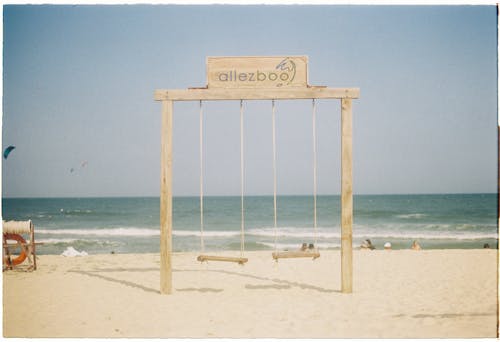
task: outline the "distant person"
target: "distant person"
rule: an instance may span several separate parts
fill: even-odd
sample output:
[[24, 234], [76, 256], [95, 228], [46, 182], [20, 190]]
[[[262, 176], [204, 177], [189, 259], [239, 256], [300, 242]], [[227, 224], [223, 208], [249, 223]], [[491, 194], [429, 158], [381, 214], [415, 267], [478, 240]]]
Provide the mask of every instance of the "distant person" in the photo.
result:
[[386, 242], [384, 245], [384, 249], [387, 250], [391, 250], [392, 248], [392, 246], [390, 242]]
[[418, 242], [415, 240], [414, 240], [411, 247], [412, 250], [420, 250], [422, 249]]
[[486, 242], [483, 246], [483, 248], [488, 249], [490, 248], [490, 245], [487, 243]]
[[370, 239], [365, 239], [367, 240], [364, 240], [360, 247], [362, 248], [360, 249], [367, 249], [371, 250], [375, 249], [375, 248], [371, 242]]
[[303, 243], [300, 249], [302, 251], [306, 251], [308, 246], [307, 247], [307, 243]]
[[314, 244], [310, 243], [308, 247], [309, 249], [310, 250], [314, 250], [315, 248]]

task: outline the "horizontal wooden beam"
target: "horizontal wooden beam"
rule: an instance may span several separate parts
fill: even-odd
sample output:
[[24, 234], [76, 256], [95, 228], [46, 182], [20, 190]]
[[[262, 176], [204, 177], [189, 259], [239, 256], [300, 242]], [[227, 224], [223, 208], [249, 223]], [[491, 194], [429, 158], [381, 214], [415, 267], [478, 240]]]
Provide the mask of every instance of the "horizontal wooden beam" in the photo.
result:
[[171, 90], [161, 89], [155, 91], [154, 98], [157, 101], [163, 101], [167, 100], [176, 101], [217, 100], [261, 100], [284, 99], [288, 100], [297, 99], [333, 99], [358, 98], [360, 93], [359, 88], [338, 88], [316, 87], [301, 88], [253, 89], [215, 89], [203, 88], [175, 89]]

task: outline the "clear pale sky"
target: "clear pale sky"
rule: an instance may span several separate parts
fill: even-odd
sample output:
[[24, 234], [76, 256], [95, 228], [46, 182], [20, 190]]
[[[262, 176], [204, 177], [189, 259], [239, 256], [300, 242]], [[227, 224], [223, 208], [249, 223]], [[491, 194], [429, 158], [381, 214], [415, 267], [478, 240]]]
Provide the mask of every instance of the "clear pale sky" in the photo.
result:
[[[355, 194], [496, 192], [497, 178], [497, 18], [495, 6], [179, 6], [170, 5], [108, 6], [48, 6], [4, 5], [3, 86], [3, 149], [10, 145], [17, 147], [2, 164], [2, 191], [4, 197], [103, 196], [158, 196], [160, 185], [160, 103], [153, 101], [154, 90], [160, 88], [181, 89], [206, 85], [205, 62], [207, 56], [286, 55], [307, 55], [309, 59], [309, 84], [333, 87], [360, 87], [361, 97], [353, 102], [353, 170]], [[311, 101], [277, 101], [278, 192], [282, 194], [311, 194], [313, 181], [312, 168]], [[239, 194], [239, 101], [205, 103], [205, 194], [210, 195]], [[272, 194], [272, 158], [271, 103], [267, 101], [245, 101], [245, 190], [247, 195]], [[199, 190], [198, 102], [174, 104], [174, 195], [197, 195]], [[318, 191], [322, 194], [338, 194], [340, 190], [340, 102], [335, 100], [317, 102], [318, 170]]]

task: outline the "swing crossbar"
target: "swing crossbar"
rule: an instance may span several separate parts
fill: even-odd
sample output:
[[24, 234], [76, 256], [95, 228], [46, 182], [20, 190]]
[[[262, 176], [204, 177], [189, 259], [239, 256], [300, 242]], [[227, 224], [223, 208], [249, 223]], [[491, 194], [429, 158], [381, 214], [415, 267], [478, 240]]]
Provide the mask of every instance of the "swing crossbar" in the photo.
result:
[[157, 89], [154, 94], [155, 101], [181, 101], [214, 100], [266, 100], [281, 99], [285, 100], [302, 99], [354, 99], [359, 97], [360, 93], [359, 88], [331, 88], [319, 86], [309, 86], [305, 88], [285, 88], [267, 89], [269, 88], [244, 89], [228, 88], [230, 89], [208, 88], [170, 89]]
[[208, 261], [215, 261], [230, 262], [234, 262], [239, 264], [242, 265], [248, 262], [248, 258], [238, 257], [219, 256], [207, 255], [202, 255], [204, 254], [197, 256], [197, 260], [201, 262]]
[[272, 253], [273, 259], [277, 260], [283, 258], [313, 258], [313, 260], [320, 257], [320, 255], [319, 251], [315, 250], [313, 251], [292, 251], [274, 252]]

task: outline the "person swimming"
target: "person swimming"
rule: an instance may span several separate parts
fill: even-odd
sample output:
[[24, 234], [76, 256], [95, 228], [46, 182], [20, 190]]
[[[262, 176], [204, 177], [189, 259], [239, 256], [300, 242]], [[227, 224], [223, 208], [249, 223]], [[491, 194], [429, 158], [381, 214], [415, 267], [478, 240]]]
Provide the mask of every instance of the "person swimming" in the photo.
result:
[[418, 242], [415, 240], [414, 240], [411, 246], [411, 249], [414, 250], [420, 250], [422, 249]]
[[370, 240], [371, 239], [367, 239], [365, 240], [364, 240], [360, 247], [362, 248], [360, 249], [368, 249], [372, 250], [375, 249], [375, 248]]
[[315, 247], [313, 243], [310, 243], [309, 245], [306, 243], [302, 243], [300, 250], [301, 251], [303, 252], [308, 251], [314, 251], [315, 249]]

